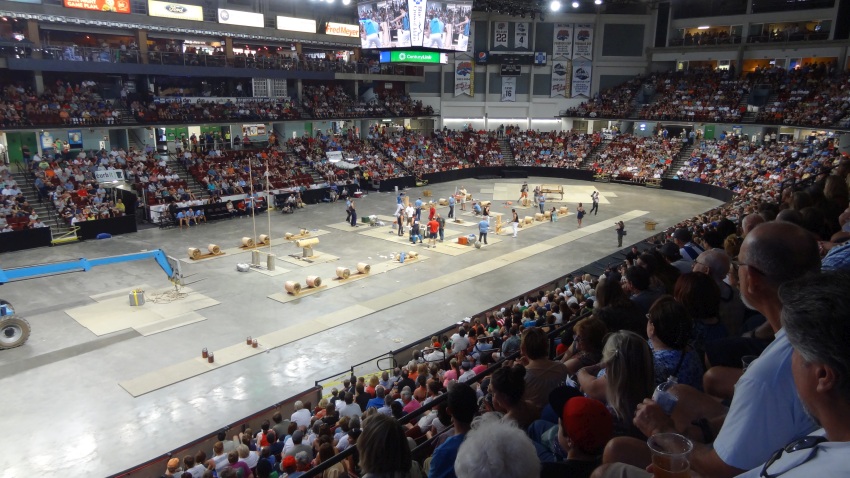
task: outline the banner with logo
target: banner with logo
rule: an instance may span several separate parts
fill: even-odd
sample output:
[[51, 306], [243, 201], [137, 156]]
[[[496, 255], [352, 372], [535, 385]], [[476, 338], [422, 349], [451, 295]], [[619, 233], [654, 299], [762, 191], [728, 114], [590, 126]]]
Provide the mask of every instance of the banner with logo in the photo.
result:
[[346, 24], [331, 22], [327, 22], [326, 25], [325, 34], [330, 35], [341, 36], [355, 38], [360, 38], [360, 29], [359, 25], [353, 24]]
[[556, 23], [554, 27], [553, 44], [553, 58], [557, 60], [560, 59], [572, 59], [573, 35], [574, 28], [572, 24]]
[[407, 0], [408, 10], [408, 17], [410, 28], [411, 45], [424, 45], [424, 33], [426, 18], [426, 8], [427, 4], [426, 0]]
[[571, 61], [569, 60], [555, 61], [552, 66], [551, 84], [550, 91], [550, 97], [562, 96], [567, 97], [570, 90], [572, 70], [571, 69]]
[[264, 18], [263, 14], [218, 8], [218, 19], [219, 23], [233, 25], [263, 28], [264, 26]]
[[576, 24], [574, 32], [573, 49], [573, 58], [582, 57], [588, 59], [592, 59], [593, 51], [593, 46], [594, 24]]
[[530, 23], [526, 22], [519, 22], [515, 24], [515, 29], [514, 50], [530, 50]]
[[508, 48], [508, 22], [499, 21], [501, 22], [496, 22], [494, 32], [494, 39], [493, 46], [494, 48], [501, 47]]
[[201, 6], [190, 5], [154, 0], [148, 0], [148, 13], [150, 16], [185, 20], [199, 21], [203, 21], [203, 10]]
[[[467, 45], [466, 48], [466, 53], [472, 56], [474, 51], [474, 22], [470, 19], [468, 26], [469, 34], [466, 38]], [[471, 18], [471, 12], [470, 15]]]
[[68, 130], [68, 145], [73, 149], [83, 148], [82, 130]]
[[124, 172], [123, 170], [105, 170], [101, 171], [94, 171], [95, 179], [100, 183], [112, 182], [121, 181], [125, 181]]
[[127, 14], [131, 13], [130, 0], [64, 0], [64, 6], [68, 8], [106, 12], [111, 12]]
[[516, 77], [502, 77], [502, 91], [501, 102], [516, 102]]
[[454, 96], [466, 95], [471, 97], [474, 96], [474, 63], [470, 60], [456, 60], [455, 65]]
[[592, 69], [592, 62], [585, 58], [578, 58], [573, 60], [572, 76], [571, 83], [571, 97], [583, 96], [589, 98], [591, 95]]

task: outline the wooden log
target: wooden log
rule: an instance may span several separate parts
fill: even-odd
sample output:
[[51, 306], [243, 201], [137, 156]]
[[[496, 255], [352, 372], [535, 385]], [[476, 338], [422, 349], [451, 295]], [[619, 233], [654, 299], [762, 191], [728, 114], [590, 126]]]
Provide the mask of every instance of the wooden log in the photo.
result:
[[208, 251], [213, 254], [215, 255], [219, 255], [221, 254], [221, 250], [219, 246], [214, 244], [209, 244], [208, 247]]
[[308, 276], [306, 279], [307, 285], [311, 288], [316, 288], [321, 286], [322, 282], [321, 278], [318, 276]]
[[348, 279], [350, 276], [350, 269], [345, 267], [337, 267], [336, 270], [336, 274], [339, 279]]
[[201, 253], [199, 249], [197, 248], [189, 248], [188, 250], [188, 254], [191, 259], [196, 260], [200, 258], [201, 257]]
[[361, 262], [357, 264], [357, 269], [359, 273], [363, 274], [367, 274], [370, 272], [371, 268], [370, 264], [363, 262]]
[[261, 234], [259, 237], [259, 243], [264, 245], [268, 245], [269, 244], [271, 239], [270, 238], [269, 236], [265, 234]]
[[299, 294], [301, 290], [301, 284], [295, 281], [287, 281], [284, 285], [286, 291], [291, 294], [295, 295]]
[[241, 243], [243, 247], [253, 248], [256, 245], [254, 239], [250, 237], [244, 237], [241, 239]]

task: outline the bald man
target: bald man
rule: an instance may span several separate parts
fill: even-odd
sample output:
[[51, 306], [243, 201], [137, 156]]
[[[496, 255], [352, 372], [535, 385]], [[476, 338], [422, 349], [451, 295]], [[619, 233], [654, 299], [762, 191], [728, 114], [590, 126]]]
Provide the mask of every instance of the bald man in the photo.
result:
[[[663, 432], [684, 432], [695, 443], [690, 461], [691, 469], [703, 476], [730, 478], [768, 461], [775, 450], [811, 432], [817, 427], [804, 408], [795, 390], [791, 367], [792, 348], [782, 328], [781, 319], [782, 303], [777, 292], [782, 284], [819, 273], [820, 262], [816, 240], [805, 229], [789, 223], [771, 222], [755, 227], [742, 244], [739, 259], [741, 292], [744, 302], [764, 315], [776, 338], [750, 366], [737, 383], [731, 406], [727, 409], [713, 398], [685, 385], [676, 385], [672, 390], [679, 400], [669, 418], [656, 403], [648, 399], [639, 406], [633, 423], [647, 436]], [[616, 438], [606, 449], [606, 462], [627, 456], [632, 465], [644, 467], [651, 463], [645, 442], [630, 438]], [[597, 476], [647, 476], [637, 473], [623, 473], [622, 469], [614, 468]]]
[[742, 221], [742, 227], [743, 235], [745, 238], [754, 227], [765, 222], [764, 218], [759, 214], [754, 213], [746, 216]]
[[693, 264], [693, 271], [707, 274], [714, 280], [720, 290], [721, 296], [719, 318], [726, 328], [730, 336], [738, 336], [741, 332], [745, 313], [745, 309], [738, 290], [728, 284], [726, 280], [731, 264], [730, 258], [723, 249], [711, 249], [700, 254]]

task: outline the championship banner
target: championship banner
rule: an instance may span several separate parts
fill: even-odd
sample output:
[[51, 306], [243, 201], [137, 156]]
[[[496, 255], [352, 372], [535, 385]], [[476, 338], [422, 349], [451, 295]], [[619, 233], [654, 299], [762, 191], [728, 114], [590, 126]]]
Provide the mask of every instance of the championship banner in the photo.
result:
[[583, 96], [589, 98], [591, 95], [592, 69], [592, 63], [590, 60], [583, 58], [573, 60], [571, 91], [571, 97]]
[[592, 59], [593, 55], [593, 46], [594, 24], [576, 24], [574, 32], [575, 37], [573, 43], [573, 53], [572, 58], [583, 57], [587, 59]]
[[519, 22], [515, 24], [515, 32], [514, 49], [519, 50], [529, 50], [530, 41], [529, 40], [530, 31], [530, 27], [528, 22]]
[[426, 0], [408, 0], [408, 15], [410, 27], [410, 35], [411, 45], [424, 45], [424, 32], [426, 17]]
[[572, 59], [573, 37], [573, 24], [556, 23], [554, 27], [553, 44], [553, 57], [555, 60], [562, 59]]
[[501, 47], [508, 48], [508, 22], [496, 22], [495, 27], [493, 48]]
[[550, 93], [550, 97], [562, 96], [566, 98], [570, 89], [572, 71], [571, 70], [571, 60], [565, 60], [563, 61], [557, 61], [552, 65], [552, 69]]
[[454, 96], [466, 95], [471, 97], [474, 96], [474, 66], [472, 60], [463, 60], [455, 62]]
[[516, 77], [502, 77], [502, 91], [501, 102], [516, 102]]

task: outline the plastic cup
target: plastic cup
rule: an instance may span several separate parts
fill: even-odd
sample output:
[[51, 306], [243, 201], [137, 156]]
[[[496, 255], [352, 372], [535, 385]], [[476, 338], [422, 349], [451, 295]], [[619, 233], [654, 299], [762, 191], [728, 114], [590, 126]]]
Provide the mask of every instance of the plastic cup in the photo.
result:
[[757, 359], [759, 357], [756, 355], [747, 355], [742, 357], [742, 366], [743, 372], [747, 372], [746, 371], [753, 362], [753, 361]]
[[653, 393], [652, 400], [658, 403], [666, 415], [671, 415], [673, 410], [677, 404], [678, 398], [669, 391], [675, 383], [667, 380], [666, 382], [659, 384]]
[[688, 438], [676, 433], [662, 433], [651, 436], [647, 441], [647, 444], [651, 452], [655, 478], [690, 478], [689, 460], [689, 456], [693, 448], [693, 444]]

